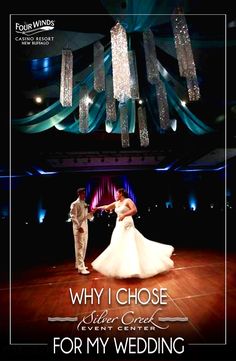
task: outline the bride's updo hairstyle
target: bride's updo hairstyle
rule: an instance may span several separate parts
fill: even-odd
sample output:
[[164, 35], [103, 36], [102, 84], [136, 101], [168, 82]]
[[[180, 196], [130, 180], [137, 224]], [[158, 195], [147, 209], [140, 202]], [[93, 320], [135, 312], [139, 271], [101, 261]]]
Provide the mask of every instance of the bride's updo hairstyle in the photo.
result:
[[119, 190], [118, 188], [118, 192], [124, 196], [124, 198], [128, 198], [129, 197], [128, 193], [124, 188], [120, 188]]

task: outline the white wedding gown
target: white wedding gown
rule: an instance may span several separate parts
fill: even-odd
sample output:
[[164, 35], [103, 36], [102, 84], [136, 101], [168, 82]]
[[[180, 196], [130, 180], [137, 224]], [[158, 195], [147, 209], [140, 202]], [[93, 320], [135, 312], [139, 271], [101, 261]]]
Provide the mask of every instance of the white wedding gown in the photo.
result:
[[[132, 216], [126, 216], [122, 221], [116, 220], [116, 225], [113, 231], [110, 244], [92, 263], [92, 268], [107, 276], [119, 278], [128, 278], [132, 277], [145, 278], [151, 277], [159, 273], [167, 271], [173, 267], [174, 263], [170, 258], [174, 250], [173, 246], [152, 241], [147, 239], [135, 228]], [[121, 205], [114, 208], [117, 215], [127, 212], [129, 209], [127, 206]]]

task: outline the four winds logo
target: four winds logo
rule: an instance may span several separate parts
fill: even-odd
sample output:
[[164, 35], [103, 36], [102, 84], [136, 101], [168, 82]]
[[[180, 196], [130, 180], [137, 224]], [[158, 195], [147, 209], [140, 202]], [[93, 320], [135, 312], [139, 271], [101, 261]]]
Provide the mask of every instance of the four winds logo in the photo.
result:
[[55, 20], [38, 20], [31, 23], [22, 25], [23, 24], [16, 23], [16, 33], [21, 33], [19, 34], [27, 35], [31, 36], [44, 31], [49, 31], [54, 29], [55, 24]]

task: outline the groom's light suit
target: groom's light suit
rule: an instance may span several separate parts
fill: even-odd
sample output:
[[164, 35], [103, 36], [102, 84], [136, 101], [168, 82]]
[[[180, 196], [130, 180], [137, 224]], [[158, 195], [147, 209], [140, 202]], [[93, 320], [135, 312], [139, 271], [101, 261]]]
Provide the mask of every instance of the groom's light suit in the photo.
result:
[[[78, 197], [77, 200], [72, 203], [70, 207], [70, 216], [72, 221], [73, 227], [74, 242], [75, 250], [75, 267], [80, 271], [85, 269], [85, 264], [84, 262], [87, 248], [88, 238], [88, 219], [93, 221], [93, 214], [88, 212], [88, 205]], [[82, 227], [84, 232], [80, 233], [78, 229]]]

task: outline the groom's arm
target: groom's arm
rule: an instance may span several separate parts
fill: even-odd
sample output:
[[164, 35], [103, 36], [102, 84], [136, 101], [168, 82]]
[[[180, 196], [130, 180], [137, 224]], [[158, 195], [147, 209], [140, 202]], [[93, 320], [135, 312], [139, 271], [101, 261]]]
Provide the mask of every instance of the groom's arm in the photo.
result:
[[91, 221], [93, 221], [94, 217], [94, 212], [89, 212], [87, 215], [87, 219]]
[[75, 203], [72, 203], [70, 209], [70, 215], [72, 222], [78, 226], [80, 229], [83, 219], [80, 220], [79, 218], [79, 214], [80, 206]]

